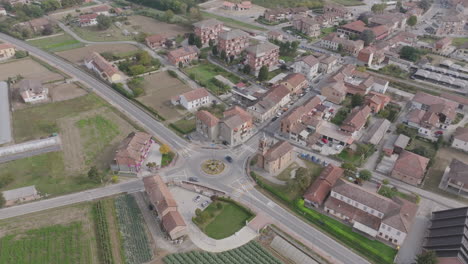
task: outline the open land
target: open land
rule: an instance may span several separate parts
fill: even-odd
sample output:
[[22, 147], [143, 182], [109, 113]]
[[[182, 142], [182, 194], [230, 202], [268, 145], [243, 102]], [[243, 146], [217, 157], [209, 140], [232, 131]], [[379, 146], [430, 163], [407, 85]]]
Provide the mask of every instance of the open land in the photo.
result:
[[208, 63], [199, 63], [201, 64], [184, 69], [189, 76], [189, 77], [193, 79], [202, 86], [206, 87], [208, 89], [215, 94], [222, 94], [223, 90], [219, 88], [219, 86], [212, 82], [215, 76], [220, 75], [228, 79], [235, 84], [240, 82], [241, 78], [236, 75], [232, 73], [228, 72], [222, 68], [214, 64]]
[[144, 32], [150, 34], [163, 34], [171, 38], [180, 35], [191, 32], [190, 28], [187, 28], [178, 24], [171, 24], [156, 20], [148, 17], [136, 15], [136, 16], [128, 16], [128, 22], [130, 22], [130, 25], [123, 25], [122, 28], [126, 28], [130, 32], [138, 31], [139, 32]]
[[43, 83], [55, 81], [59, 80], [63, 80], [64, 78], [61, 74], [51, 71], [34, 60], [30, 58], [26, 58], [24, 59], [16, 60], [12, 60], [5, 63], [0, 63], [0, 80], [6, 80], [10, 77], [14, 77], [20, 74], [23, 78], [28, 79], [33, 79], [41, 81]]
[[133, 36], [130, 34], [126, 36], [122, 33], [122, 29], [119, 28], [113, 24], [106, 30], [99, 30], [96, 26], [82, 27], [74, 26], [72, 27], [73, 31], [77, 34], [82, 38], [89, 41], [101, 42], [110, 41], [117, 41], [134, 40]]
[[172, 77], [166, 72], [161, 72], [154, 74], [145, 76], [144, 79], [143, 87], [145, 91], [144, 95], [137, 98], [138, 101], [153, 109], [166, 119], [169, 120], [176, 120], [182, 117], [182, 116], [186, 111], [171, 104], [170, 100], [172, 96], [176, 96], [191, 90], [191, 88], [176, 78]]
[[203, 18], [206, 19], [214, 18], [219, 20], [223, 22], [226, 26], [236, 28], [247, 30], [247, 31], [252, 30], [266, 31], [266, 29], [262, 27], [251, 24], [234, 19], [222, 16], [217, 15], [210, 13], [202, 11]]
[[26, 41], [30, 44], [50, 52], [56, 52], [68, 50], [82, 47], [85, 45], [68, 34], [64, 33], [61, 35], [43, 38], [32, 40]]
[[124, 54], [137, 51], [139, 49], [135, 46], [130, 44], [98, 44], [94, 45], [91, 45], [84, 47], [66, 51], [58, 52], [57, 55], [64, 58], [69, 61], [75, 63], [82, 63], [87, 56], [93, 52], [97, 52], [100, 53], [105, 52], [109, 52], [115, 54]]

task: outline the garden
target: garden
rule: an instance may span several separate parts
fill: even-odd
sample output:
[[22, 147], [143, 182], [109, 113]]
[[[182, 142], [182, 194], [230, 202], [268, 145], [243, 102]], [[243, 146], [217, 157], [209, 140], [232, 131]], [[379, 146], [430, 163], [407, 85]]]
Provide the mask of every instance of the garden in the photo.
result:
[[190, 117], [184, 117], [181, 119], [171, 124], [168, 126], [177, 132], [183, 135], [189, 134], [195, 131], [196, 129], [196, 120], [193, 115], [190, 115]]
[[254, 217], [253, 212], [237, 203], [229, 199], [223, 198], [216, 198], [206, 209], [202, 211], [198, 208], [195, 212], [196, 216], [192, 220], [205, 234], [214, 239], [222, 239], [231, 236], [245, 226], [246, 222]]
[[112, 249], [110, 239], [108, 223], [106, 214], [105, 209], [103, 205], [103, 201], [98, 201], [93, 205], [92, 210], [92, 214], [95, 222], [96, 238], [99, 250], [98, 251], [101, 262], [105, 264], [110, 264], [114, 263], [114, 259], [112, 253]]
[[204, 62], [197, 65], [190, 67], [184, 69], [184, 70], [190, 78], [196, 81], [200, 85], [205, 87], [215, 94], [220, 95], [228, 92], [230, 90], [220, 85], [214, 77], [220, 75], [228, 79], [235, 84], [240, 82], [242, 80], [238, 76], [225, 70], [218, 66], [208, 62]]
[[134, 57], [128, 58], [123, 61], [118, 63], [119, 70], [130, 76], [135, 76], [154, 71], [158, 70], [161, 65], [159, 60], [151, 57], [148, 52], [144, 51], [139, 51]]
[[26, 41], [32, 45], [40, 48], [50, 52], [57, 52], [64, 51], [72, 49], [79, 48], [84, 46], [84, 44], [79, 41], [75, 39], [71, 36], [65, 33], [61, 35], [31, 40]]
[[186, 253], [179, 253], [166, 256], [162, 261], [166, 264], [196, 264], [200, 263], [207, 264], [282, 264], [282, 262], [273, 256], [266, 250], [256, 242], [252, 241], [245, 245], [225, 252], [216, 253], [193, 251]]
[[360, 166], [364, 163], [366, 159], [372, 155], [375, 151], [375, 147], [371, 144], [357, 143], [357, 147], [355, 151], [349, 148], [344, 149], [340, 153], [336, 155], [337, 158], [344, 162], [350, 163], [356, 166]]
[[213, 160], [207, 160], [204, 162], [203, 162], [201, 166], [204, 173], [211, 175], [215, 175], [219, 174], [223, 172], [225, 168], [225, 165], [223, 161], [217, 160], [211, 159]]

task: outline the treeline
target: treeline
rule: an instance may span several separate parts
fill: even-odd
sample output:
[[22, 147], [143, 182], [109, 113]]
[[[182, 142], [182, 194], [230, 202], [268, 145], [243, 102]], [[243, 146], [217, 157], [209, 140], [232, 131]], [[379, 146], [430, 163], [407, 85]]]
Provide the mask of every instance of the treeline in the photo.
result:
[[191, 8], [196, 8], [199, 3], [202, 3], [206, 1], [202, 0], [160, 0], [156, 1], [152, 0], [128, 0], [131, 2], [160, 10], [164, 11], [169, 10], [170, 10], [177, 14], [185, 14], [189, 12]]
[[268, 8], [290, 7], [306, 7], [310, 9], [318, 8], [323, 6], [323, 1], [321, 0], [252, 0], [253, 4], [254, 4]]

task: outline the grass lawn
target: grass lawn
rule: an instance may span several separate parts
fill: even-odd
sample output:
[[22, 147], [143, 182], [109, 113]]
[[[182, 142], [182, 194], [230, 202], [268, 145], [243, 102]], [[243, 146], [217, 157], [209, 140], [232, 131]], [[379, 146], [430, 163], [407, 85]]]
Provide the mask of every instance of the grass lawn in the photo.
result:
[[321, 30], [322, 34], [327, 35], [331, 33], [336, 31], [337, 30], [336, 27], [329, 27], [327, 28], [322, 28]]
[[199, 110], [205, 110], [209, 112], [215, 116], [219, 118], [221, 118], [223, 117], [223, 113], [226, 109], [225, 105], [221, 104], [216, 104], [218, 105], [213, 105], [209, 107], [200, 107]]
[[240, 82], [241, 78], [236, 75], [226, 71], [220, 67], [216, 65], [207, 62], [205, 63], [201, 63], [198, 65], [186, 68], [184, 70], [188, 75], [202, 86], [204, 86], [211, 91], [216, 94], [223, 93], [220, 89], [216, 84], [212, 82], [213, 78], [217, 75], [221, 75], [229, 80], [235, 84]]
[[279, 59], [284, 60], [286, 62], [293, 62], [295, 60], [295, 56], [279, 56]]
[[162, 167], [168, 166], [172, 161], [175, 156], [176, 155], [172, 152], [168, 152], [170, 153], [164, 154], [162, 155], [161, 166]]
[[411, 151], [420, 147], [424, 147], [428, 152], [428, 156], [431, 157], [435, 157], [437, 150], [434, 145], [434, 144], [431, 143], [423, 140], [417, 137], [413, 139], [412, 138], [411, 142], [406, 149], [407, 150]]
[[195, 218], [194, 219], [195, 224], [206, 234], [210, 237], [216, 239], [222, 239], [231, 236], [245, 226], [246, 221], [252, 218], [255, 216], [245, 209], [235, 203], [223, 201], [218, 201], [211, 203], [203, 212], [211, 217], [202, 223]]
[[356, 0], [332, 0], [335, 2], [342, 5], [347, 6], [357, 6], [364, 5], [366, 4], [362, 1]]
[[354, 154], [353, 151], [347, 148], [346, 148], [338, 154], [337, 153], [337, 157], [345, 162], [347, 162], [355, 164], [359, 163], [360, 157], [360, 156]]
[[262, 31], [266, 31], [266, 29], [262, 27], [243, 22], [235, 19], [229, 18], [222, 16], [220, 16], [213, 14], [207, 12], [201, 11], [202, 14], [205, 19], [214, 18], [220, 21], [224, 22], [225, 25], [231, 27], [243, 29], [250, 29]]
[[130, 40], [134, 40], [132, 35], [126, 36], [122, 34], [122, 30], [118, 28], [112, 24], [108, 29], [104, 30], [98, 30], [97, 26], [85, 27], [75, 27], [77, 26], [72, 27], [72, 30], [81, 37], [86, 40], [91, 41], [117, 41]]
[[79, 48], [84, 46], [84, 44], [75, 39], [71, 36], [65, 33], [62, 35], [34, 40], [26, 41], [30, 44], [50, 52], [58, 52], [72, 49]]
[[452, 41], [452, 45], [457, 46], [459, 46], [467, 42], [468, 42], [468, 37], [462, 37], [460, 38], [454, 38]]
[[268, 73], [268, 80], [272, 79], [273, 78], [279, 74], [285, 72], [285, 71], [279, 68], [278, 69], [271, 71]]
[[299, 167], [299, 165], [295, 162], [290, 165], [290, 166], [285, 169], [279, 174], [275, 177], [278, 179], [284, 181], [288, 181], [291, 177], [291, 172]]
[[171, 128], [182, 134], [188, 134], [196, 130], [196, 119], [192, 117], [192, 118], [188, 120], [184, 118], [177, 121], [171, 124], [170, 125]]

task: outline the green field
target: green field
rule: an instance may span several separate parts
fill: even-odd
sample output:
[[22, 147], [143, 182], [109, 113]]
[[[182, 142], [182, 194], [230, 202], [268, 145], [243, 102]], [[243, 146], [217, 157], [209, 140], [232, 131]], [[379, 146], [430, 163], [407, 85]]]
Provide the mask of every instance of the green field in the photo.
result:
[[202, 213], [208, 216], [205, 220], [200, 220], [204, 217], [198, 217], [194, 218], [194, 223], [208, 236], [215, 239], [222, 239], [231, 236], [245, 226], [246, 221], [253, 218], [253, 214], [248, 211], [239, 205], [228, 201], [215, 201], [208, 206]]
[[220, 94], [224, 92], [212, 81], [216, 75], [221, 75], [229, 80], [235, 84], [241, 81], [241, 80], [238, 76], [227, 71], [216, 65], [209, 63], [200, 63], [202, 64], [183, 69], [189, 76], [191, 78], [214, 93]]
[[235, 19], [229, 18], [222, 16], [220, 16], [206, 12], [201, 11], [202, 14], [205, 19], [214, 18], [220, 21], [224, 22], [225, 25], [231, 27], [249, 30], [254, 30], [265, 31], [266, 29], [262, 27], [243, 22]]
[[71, 36], [65, 33], [62, 35], [45, 38], [26, 41], [30, 44], [50, 52], [58, 52], [72, 49], [79, 48], [84, 46], [84, 44], [79, 41], [75, 39]]
[[358, 0], [332, 0], [335, 2], [342, 5], [347, 6], [357, 6], [364, 5], [366, 4], [362, 1]]
[[193, 251], [186, 253], [179, 253], [166, 256], [163, 260], [165, 264], [206, 264], [210, 263], [217, 264], [282, 264], [282, 262], [274, 257], [272, 255], [256, 242], [251, 242], [241, 247], [220, 253], [216, 253]]
[[194, 118], [188, 120], [184, 118], [181, 119], [171, 124], [170, 123], [170, 127], [179, 133], [184, 134], [188, 134], [196, 130], [196, 119]]
[[134, 40], [133, 35], [126, 36], [122, 34], [122, 30], [118, 28], [112, 24], [109, 29], [103, 30], [97, 30], [97, 26], [85, 27], [77, 27], [75, 26], [71, 28], [75, 33], [85, 40], [98, 42], [107, 41], [117, 41]]
[[454, 38], [452, 41], [452, 45], [457, 46], [463, 45], [464, 43], [468, 42], [468, 37], [463, 37], [461, 38]]
[[25, 263], [43, 264], [58, 263], [62, 263], [87, 264], [92, 262], [89, 240], [83, 232], [81, 222], [74, 222], [67, 225], [55, 225], [32, 230], [16, 234], [8, 235], [0, 238], [0, 264]]

